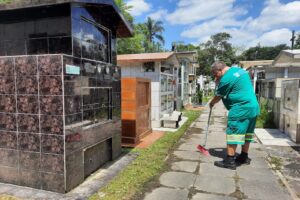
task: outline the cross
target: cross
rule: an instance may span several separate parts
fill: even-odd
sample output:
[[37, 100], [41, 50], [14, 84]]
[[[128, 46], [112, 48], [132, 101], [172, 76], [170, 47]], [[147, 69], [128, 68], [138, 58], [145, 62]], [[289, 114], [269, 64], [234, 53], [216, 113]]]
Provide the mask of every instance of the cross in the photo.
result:
[[295, 34], [295, 30], [293, 30], [292, 33], [292, 38], [290, 40], [292, 43], [291, 50], [295, 49], [294, 48], [294, 43], [296, 38]]

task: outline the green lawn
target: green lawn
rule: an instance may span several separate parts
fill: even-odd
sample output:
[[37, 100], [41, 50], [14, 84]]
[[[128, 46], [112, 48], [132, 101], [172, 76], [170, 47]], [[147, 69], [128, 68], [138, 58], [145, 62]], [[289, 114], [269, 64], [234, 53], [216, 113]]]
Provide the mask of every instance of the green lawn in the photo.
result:
[[127, 200], [131, 199], [136, 195], [142, 193], [144, 188], [145, 184], [152, 180], [161, 173], [166, 165], [165, 160], [169, 152], [178, 142], [181, 137], [192, 122], [197, 119], [200, 113], [199, 111], [184, 111], [184, 116], [188, 116], [188, 120], [176, 133], [168, 133], [166, 134], [147, 149], [142, 150], [140, 149], [132, 149], [132, 151], [139, 153], [138, 158], [134, 161], [126, 168], [113, 180], [105, 187], [91, 197], [90, 196], [90, 200], [96, 200], [100, 199], [107, 200]]

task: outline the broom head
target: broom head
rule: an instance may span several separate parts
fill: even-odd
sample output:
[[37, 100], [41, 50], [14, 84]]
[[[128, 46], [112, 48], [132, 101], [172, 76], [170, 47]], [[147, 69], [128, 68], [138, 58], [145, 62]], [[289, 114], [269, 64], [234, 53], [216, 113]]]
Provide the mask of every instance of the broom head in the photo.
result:
[[200, 145], [197, 145], [197, 149], [203, 154], [207, 156], [209, 156], [210, 155], [208, 150], [204, 147]]

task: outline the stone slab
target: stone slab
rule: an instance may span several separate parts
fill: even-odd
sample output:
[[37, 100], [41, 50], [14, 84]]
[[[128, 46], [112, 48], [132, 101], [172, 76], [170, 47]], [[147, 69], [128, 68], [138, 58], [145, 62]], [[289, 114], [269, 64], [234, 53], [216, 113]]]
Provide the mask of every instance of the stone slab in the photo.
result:
[[250, 199], [261, 200], [288, 200], [292, 200], [292, 199], [288, 193], [285, 188], [280, 187], [278, 183], [272, 184], [266, 184], [266, 182], [261, 182], [257, 180], [250, 181], [248, 180], [240, 180], [240, 188], [243, 193]]
[[265, 182], [265, 184], [272, 184], [277, 183], [277, 177], [272, 173], [271, 169], [261, 168], [254, 168], [250, 166], [251, 167], [238, 167], [237, 169], [237, 173], [238, 177], [245, 180], [249, 180]]
[[191, 200], [236, 200], [236, 198], [226, 196], [222, 195], [207, 194], [205, 193], [196, 193], [192, 198]]
[[291, 140], [288, 136], [277, 129], [255, 129], [255, 133], [257, 137], [258, 137], [262, 144], [267, 145], [269, 145], [274, 146], [272, 145], [279, 146], [300, 146], [300, 144], [297, 144]]
[[187, 151], [174, 151], [173, 155], [174, 154], [177, 158], [184, 160], [186, 160], [199, 161], [200, 155], [200, 153], [199, 152]]
[[175, 189], [169, 188], [161, 187], [152, 191], [151, 193], [145, 195], [147, 196], [143, 199], [146, 200], [165, 200], [169, 199], [176, 200], [187, 200], [188, 198], [188, 190], [182, 189]]
[[217, 167], [215, 166], [211, 163], [202, 163], [200, 164], [199, 173], [201, 175], [215, 176], [220, 177], [226, 177], [233, 178], [235, 175], [235, 170], [233, 170]]
[[198, 165], [198, 162], [184, 161], [179, 161], [181, 162], [176, 162], [172, 163], [172, 167], [171, 165], [172, 170], [179, 171], [188, 172], [192, 173], [195, 172]]
[[196, 177], [196, 175], [190, 173], [180, 172], [167, 172], [163, 174], [162, 174], [159, 179], [161, 185], [168, 186], [166, 187], [180, 188], [184, 188], [188, 189], [192, 187]]
[[233, 178], [228, 178], [213, 176], [201, 175], [196, 177], [195, 187], [198, 191], [199, 190], [211, 193], [222, 194], [228, 195], [234, 192], [235, 192], [236, 188], [235, 186], [235, 182]]

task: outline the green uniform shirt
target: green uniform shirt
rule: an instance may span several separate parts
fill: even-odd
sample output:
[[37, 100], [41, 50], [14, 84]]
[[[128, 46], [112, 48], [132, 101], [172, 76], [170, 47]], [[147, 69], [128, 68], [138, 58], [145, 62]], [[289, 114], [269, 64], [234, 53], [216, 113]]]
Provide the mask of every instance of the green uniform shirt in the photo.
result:
[[248, 72], [240, 68], [236, 67], [231, 67], [221, 78], [216, 90], [216, 95], [222, 97], [222, 100], [227, 110], [229, 110], [228, 119], [231, 120], [235, 120], [255, 117], [260, 114], [259, 104], [258, 104], [250, 78]]

